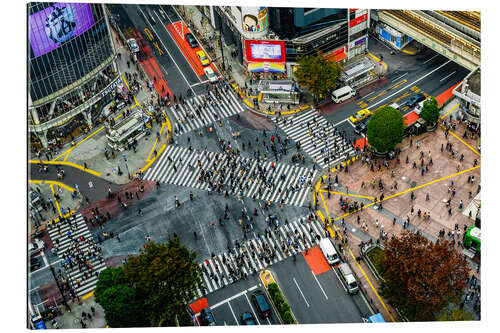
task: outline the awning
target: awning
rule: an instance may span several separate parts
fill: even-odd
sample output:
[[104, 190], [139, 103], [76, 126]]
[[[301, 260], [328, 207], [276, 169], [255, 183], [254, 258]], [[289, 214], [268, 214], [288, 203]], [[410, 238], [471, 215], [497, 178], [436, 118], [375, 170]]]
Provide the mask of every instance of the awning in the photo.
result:
[[252, 62], [248, 64], [248, 71], [253, 73], [256, 72], [265, 72], [284, 73], [285, 71], [285, 64], [283, 63], [258, 62], [257, 62]]

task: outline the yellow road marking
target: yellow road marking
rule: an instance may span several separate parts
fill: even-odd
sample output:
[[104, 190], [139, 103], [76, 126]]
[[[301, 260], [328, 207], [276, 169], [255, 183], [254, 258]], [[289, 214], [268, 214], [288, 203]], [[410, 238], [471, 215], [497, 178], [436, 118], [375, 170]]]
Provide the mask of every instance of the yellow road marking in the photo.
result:
[[[122, 75], [121, 74], [122, 78], [122, 79], [125, 84], [126, 85], [128, 90], [131, 91], [130, 87], [129, 87], [128, 83], [125, 78], [123, 74]], [[136, 95], [132, 95], [136, 105], [137, 105], [142, 108], [143, 108], [137, 100], [135, 96]]]
[[445, 114], [439, 118], [442, 119], [446, 117], [446, 116], [456, 109], [459, 105], [459, 103], [457, 104]]
[[69, 186], [61, 182], [49, 180], [44, 180], [43, 182], [47, 184], [57, 185], [73, 193], [76, 189]]
[[156, 47], [159, 52], [160, 55], [163, 55], [164, 52], [163, 52], [156, 41], [152, 43], [156, 46]]
[[150, 40], [153, 40], [153, 38], [152, 34], [148, 28], [146, 27], [144, 30], [146, 34]]
[[[448, 131], [450, 134], [454, 136], [454, 137], [465, 145], [476, 154], [479, 156], [481, 156], [482, 155], [478, 152], [468, 144], [464, 141], [451, 131]], [[443, 125], [439, 124], [444, 130], [446, 128]]]
[[321, 220], [323, 223], [325, 219], [321, 211], [319, 210], [317, 210], [317, 214]]
[[[150, 161], [151, 154], [152, 154], [158, 142], [158, 138], [157, 137], [152, 148], [149, 153], [147, 158], [146, 161]], [[159, 133], [160, 133], [160, 138], [166, 123], [162, 123], [162, 126]]]
[[62, 215], [58, 201], [55, 196], [55, 192], [53, 188], [53, 184], [50, 184], [49, 186], [52, 192], [57, 209], [60, 217], [62, 217]]
[[41, 184], [44, 182], [41, 180], [31, 180], [30, 178], [29, 183], [34, 183]]
[[[157, 156], [149, 161], [143, 168], [139, 170], [139, 171], [143, 172], [148, 169], [155, 160], [161, 155], [163, 151], [166, 147], [165, 143], [160, 149], [158, 152]], [[133, 176], [135, 177], [137, 173], [136, 171]]]
[[98, 129], [85, 138], [74, 145], [73, 147], [69, 148], [66, 154], [66, 156], [63, 161], [66, 161], [69, 156], [70, 152], [75, 148], [93, 136], [102, 130], [105, 126], [103, 125]]
[[[389, 315], [392, 321], [395, 322], [395, 320], [390, 312], [384, 302], [381, 298], [377, 291], [374, 287], [370, 280], [354, 256], [349, 246], [347, 245], [346, 247], [354, 260], [363, 273], [364, 277], [369, 284], [378, 299], [386, 311]], [[325, 202], [322, 194], [320, 194], [322, 198], [324, 206], [325, 211], [329, 217], [329, 213]], [[332, 224], [335, 229], [341, 240], [343, 239], [342, 235], [339, 231], [339, 229], [334, 225], [336, 224]], [[335, 220], [341, 219], [340, 218], [340, 217], [336, 219]], [[331, 229], [329, 225], [328, 227], [330, 229]]]
[[[79, 169], [83, 171], [99, 177], [100, 175], [101, 177], [101, 173], [87, 168], [86, 169], [82, 166], [75, 163], [62, 161], [42, 161], [44, 165], [45, 164], [54, 164], [70, 166]], [[29, 160], [29, 163], [34, 164], [40, 164], [40, 160]]]
[[368, 196], [358, 195], [345, 193], [343, 192], [330, 191], [324, 190], [323, 189], [319, 191], [322, 192], [326, 193], [330, 192], [332, 194], [337, 194], [349, 196], [355, 197], [364, 198], [371, 200], [375, 199], [374, 197]]
[[408, 81], [406, 80], [408, 79], [404, 79], [396, 83], [389, 88], [388, 88], [389, 90], [393, 90], [399, 87]]
[[396, 103], [397, 102], [403, 98], [404, 98], [410, 95], [410, 92], [406, 91], [408, 92], [405, 92], [404, 94], [397, 98], [393, 100], [392, 99], [392, 103]]
[[88, 298], [93, 296], [94, 295], [94, 291], [92, 291], [82, 296], [81, 299], [84, 300]]

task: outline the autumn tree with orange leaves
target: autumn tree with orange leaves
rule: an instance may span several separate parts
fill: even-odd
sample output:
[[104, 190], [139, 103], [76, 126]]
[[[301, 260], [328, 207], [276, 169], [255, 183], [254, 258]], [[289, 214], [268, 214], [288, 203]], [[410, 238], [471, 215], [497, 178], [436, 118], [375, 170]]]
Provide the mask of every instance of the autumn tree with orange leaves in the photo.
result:
[[381, 264], [383, 281], [380, 286], [380, 293], [393, 306], [403, 311], [404, 315], [411, 321], [435, 321], [441, 310], [451, 303], [457, 303], [466, 286], [466, 282], [470, 269], [466, 260], [445, 239], [434, 243], [421, 235], [407, 231], [385, 243], [384, 260]]

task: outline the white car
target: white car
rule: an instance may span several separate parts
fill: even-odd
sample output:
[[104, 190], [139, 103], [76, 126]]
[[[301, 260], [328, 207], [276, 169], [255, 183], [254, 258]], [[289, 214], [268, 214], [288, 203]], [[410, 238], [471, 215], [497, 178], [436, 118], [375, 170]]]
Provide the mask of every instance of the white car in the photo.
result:
[[205, 66], [204, 71], [210, 82], [214, 82], [218, 81], [219, 78], [215, 73], [211, 67], [206, 67]]
[[36, 240], [32, 243], [28, 243], [28, 252], [30, 256], [36, 254], [41, 251], [45, 248], [45, 245], [43, 241], [41, 240]]
[[133, 38], [131, 38], [127, 40], [127, 45], [132, 53], [136, 53], [140, 51], [137, 41]]

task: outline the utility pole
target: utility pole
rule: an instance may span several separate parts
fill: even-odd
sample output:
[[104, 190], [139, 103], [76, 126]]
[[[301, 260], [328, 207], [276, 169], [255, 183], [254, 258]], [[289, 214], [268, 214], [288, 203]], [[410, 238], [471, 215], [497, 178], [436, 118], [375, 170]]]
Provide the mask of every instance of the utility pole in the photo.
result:
[[222, 69], [225, 70], [225, 63], [223, 51], [222, 38], [222, 15], [220, 16], [219, 25], [219, 40], [221, 53], [222, 59]]

